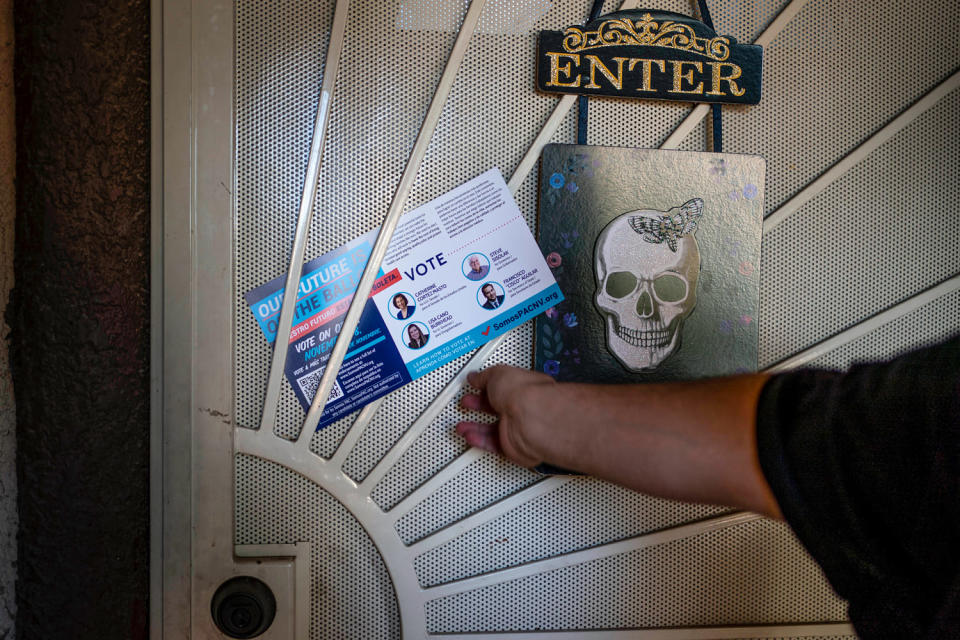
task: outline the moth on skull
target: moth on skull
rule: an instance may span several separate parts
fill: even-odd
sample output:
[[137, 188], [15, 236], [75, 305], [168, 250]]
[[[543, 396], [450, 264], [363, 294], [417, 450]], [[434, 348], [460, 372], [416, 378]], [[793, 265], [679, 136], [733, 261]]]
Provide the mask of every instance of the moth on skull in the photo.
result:
[[703, 199], [695, 198], [666, 212], [644, 209], [627, 212], [617, 217], [606, 226], [598, 237], [595, 254], [595, 272], [597, 283], [595, 302], [606, 322], [606, 338], [608, 349], [627, 370], [634, 371], [655, 369], [679, 347], [684, 320], [694, 311], [697, 300], [697, 285], [700, 269], [700, 253], [695, 234], [703, 210]]

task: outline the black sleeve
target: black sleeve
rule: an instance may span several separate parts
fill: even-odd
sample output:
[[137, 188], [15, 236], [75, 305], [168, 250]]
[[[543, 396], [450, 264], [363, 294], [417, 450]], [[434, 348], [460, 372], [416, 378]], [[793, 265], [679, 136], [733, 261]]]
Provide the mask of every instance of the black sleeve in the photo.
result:
[[960, 336], [942, 344], [903, 356], [887, 363], [854, 366], [848, 373], [802, 370], [772, 377], [762, 390], [758, 407], [757, 430], [760, 464], [787, 521], [822, 569], [839, 595], [850, 601], [850, 618], [861, 638], [960, 638], [960, 346]]

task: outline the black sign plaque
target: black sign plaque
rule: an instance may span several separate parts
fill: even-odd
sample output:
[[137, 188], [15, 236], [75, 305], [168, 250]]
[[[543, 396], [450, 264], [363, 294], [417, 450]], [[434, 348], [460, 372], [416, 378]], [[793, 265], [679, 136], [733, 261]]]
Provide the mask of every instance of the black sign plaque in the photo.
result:
[[703, 23], [685, 15], [669, 12], [640, 9], [607, 14], [582, 26], [571, 26], [562, 31], [541, 31], [538, 42], [537, 88], [545, 92], [671, 100], [690, 102], [756, 104], [761, 98], [762, 46], [738, 44], [732, 37], [718, 35]]

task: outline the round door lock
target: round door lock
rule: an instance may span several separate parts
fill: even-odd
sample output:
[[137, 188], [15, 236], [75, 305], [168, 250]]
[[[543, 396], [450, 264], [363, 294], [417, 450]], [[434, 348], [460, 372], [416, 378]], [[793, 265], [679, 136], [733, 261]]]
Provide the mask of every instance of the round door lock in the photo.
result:
[[244, 639], [253, 638], [265, 632], [272, 624], [276, 611], [276, 600], [270, 588], [261, 580], [247, 576], [239, 576], [227, 580], [216, 590], [211, 602], [211, 612], [214, 622], [219, 630], [230, 638]]

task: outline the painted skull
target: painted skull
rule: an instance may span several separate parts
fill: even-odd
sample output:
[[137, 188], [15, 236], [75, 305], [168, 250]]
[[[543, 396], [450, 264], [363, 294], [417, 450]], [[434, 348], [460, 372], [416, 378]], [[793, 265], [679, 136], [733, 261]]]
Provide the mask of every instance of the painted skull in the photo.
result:
[[665, 212], [650, 210], [632, 211], [617, 217], [604, 228], [597, 240], [595, 255], [595, 270], [597, 281], [596, 304], [606, 321], [607, 348], [629, 371], [653, 370], [675, 351], [679, 345], [683, 323], [696, 307], [700, 259], [699, 247], [694, 235], [702, 211], [703, 201], [698, 198]]

